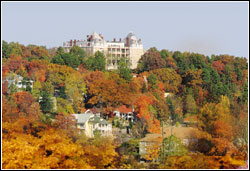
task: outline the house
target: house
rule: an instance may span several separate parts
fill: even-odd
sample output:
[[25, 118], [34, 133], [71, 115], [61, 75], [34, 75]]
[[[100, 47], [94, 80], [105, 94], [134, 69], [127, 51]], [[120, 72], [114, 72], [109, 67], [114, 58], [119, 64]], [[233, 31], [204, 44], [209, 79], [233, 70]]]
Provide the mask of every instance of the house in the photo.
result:
[[33, 89], [33, 82], [34, 82], [33, 80], [29, 80], [25, 78], [24, 78], [21, 76], [14, 73], [12, 73], [8, 74], [8, 75], [4, 81], [8, 81], [8, 87], [12, 86], [10, 85], [15, 85], [19, 90], [23, 88], [24, 89], [26, 89], [29, 85], [31, 89], [32, 87]]
[[[104, 119], [95, 115], [95, 116], [89, 119], [89, 122], [92, 127], [91, 127], [93, 134], [95, 131], [99, 131], [100, 132], [102, 136], [111, 136], [112, 134], [112, 124]], [[94, 137], [94, 134], [93, 135]]]
[[91, 138], [94, 137], [95, 132], [100, 132], [101, 136], [112, 136], [112, 124], [104, 119], [96, 115], [88, 113], [83, 113], [85, 114], [73, 114], [74, 118], [75, 116], [76, 127], [80, 129], [80, 131], [85, 133], [86, 136]]
[[132, 123], [135, 119], [134, 112], [133, 114], [133, 109], [131, 108], [126, 107], [126, 105], [123, 105], [118, 108], [114, 110], [116, 111], [113, 112], [117, 118], [121, 119], [124, 118], [125, 120], [132, 121]]
[[91, 124], [89, 123], [89, 119], [95, 116], [92, 114], [72, 114], [75, 118], [75, 123], [77, 128], [79, 128], [81, 132], [84, 132], [87, 137], [92, 137], [92, 133], [93, 135], [91, 128]]
[[89, 109], [88, 109], [83, 113], [88, 114], [92, 114], [96, 115], [100, 117], [101, 111], [99, 108], [91, 108]]

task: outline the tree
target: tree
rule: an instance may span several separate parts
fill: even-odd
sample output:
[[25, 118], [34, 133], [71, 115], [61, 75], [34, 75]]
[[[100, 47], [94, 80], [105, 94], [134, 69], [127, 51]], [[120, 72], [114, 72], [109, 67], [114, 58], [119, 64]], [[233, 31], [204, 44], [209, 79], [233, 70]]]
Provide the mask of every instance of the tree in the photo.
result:
[[118, 66], [118, 70], [120, 77], [125, 79], [126, 81], [130, 82], [132, 79], [132, 74], [131, 74], [132, 72], [128, 66], [128, 63], [127, 63], [125, 58], [123, 58], [119, 61]]
[[56, 55], [60, 55], [64, 54], [64, 51], [63, 47], [59, 46], [61, 47], [58, 47], [56, 51]]
[[173, 135], [172, 135], [168, 137], [163, 139], [164, 147], [164, 149], [161, 149], [161, 153], [164, 153], [165, 156], [163, 157], [168, 156], [182, 156], [186, 154], [187, 153], [187, 149], [185, 147], [179, 139]]
[[30, 122], [37, 120], [41, 114], [39, 105], [36, 101], [35, 103], [35, 99], [29, 92], [25, 92], [25, 91], [23, 92], [17, 92], [12, 95], [14, 101], [17, 106], [16, 110], [17, 110], [19, 116], [18, 117], [18, 118], [23, 117], [27, 119]]
[[[66, 132], [62, 130], [50, 128], [45, 130], [38, 133], [38, 137], [23, 133], [13, 134], [11, 138], [7, 139], [3, 139], [3, 155], [2, 164], [4, 169], [60, 169], [87, 168], [85, 169], [96, 168], [89, 165], [89, 160], [85, 154], [84, 149], [81, 145], [77, 143], [73, 143], [71, 139], [64, 133]], [[5, 127], [6, 130], [11, 131], [11, 129]]]
[[219, 74], [222, 74], [223, 70], [224, 72], [225, 65], [220, 61], [214, 61], [212, 64], [213, 67], [217, 70]]
[[153, 162], [158, 158], [160, 151], [160, 147], [161, 143], [160, 145], [161, 138], [155, 138], [153, 141], [153, 142], [148, 143], [146, 147], [146, 154], [144, 156], [145, 159], [149, 161], [153, 161]]
[[57, 113], [62, 113], [66, 115], [68, 114], [72, 114], [75, 113], [73, 107], [72, 102], [71, 102], [68, 100], [58, 97], [57, 99], [56, 97], [57, 105]]
[[202, 79], [201, 77], [202, 71], [201, 69], [195, 70], [190, 70], [190, 69], [186, 71], [182, 77], [183, 81], [182, 79], [183, 84], [188, 86], [191, 87], [201, 86], [203, 82], [202, 83]]
[[134, 158], [138, 158], [139, 156], [139, 140], [137, 139], [132, 139], [127, 142], [124, 142], [121, 146], [125, 147], [125, 154], [128, 155], [132, 155], [136, 157]]
[[186, 71], [189, 67], [187, 60], [187, 57], [183, 55], [180, 51], [175, 51], [173, 54], [173, 58], [176, 62], [178, 68], [177, 72], [180, 74], [182, 74], [186, 72]]
[[105, 169], [112, 168], [115, 160], [118, 155], [116, 151], [115, 150], [116, 146], [110, 137], [104, 137], [100, 136], [93, 139], [90, 143], [83, 146], [84, 148], [85, 155], [86, 157], [89, 161], [90, 166], [100, 169]]
[[2, 41], [2, 57], [4, 58], [8, 58], [10, 54], [10, 52], [8, 48], [9, 46], [7, 42], [3, 40]]
[[185, 99], [184, 106], [184, 111], [185, 113], [196, 114], [197, 110], [197, 106], [195, 101], [192, 95], [190, 94], [188, 94]]
[[63, 65], [65, 65], [65, 63], [61, 55], [57, 55], [53, 58], [52, 62], [56, 64]]
[[167, 62], [166, 66], [174, 69], [178, 69], [177, 68], [174, 58], [173, 60], [173, 57], [169, 56], [171, 57], [168, 57], [166, 60], [166, 64]]
[[88, 58], [85, 62], [86, 65], [88, 69], [93, 71], [97, 70], [101, 71], [105, 71], [106, 61], [104, 54], [98, 51], [97, 51], [94, 56], [95, 57], [88, 57]]
[[13, 54], [18, 55], [16, 56], [21, 56], [22, 55], [22, 51], [21, 46], [18, 42], [10, 42], [8, 46], [8, 51], [10, 55]]
[[152, 89], [155, 90], [153, 89], [158, 89], [158, 82], [156, 76], [154, 74], [150, 74], [150, 75], [147, 79], [149, 84], [150, 84]]
[[51, 99], [51, 96], [48, 92], [44, 91], [41, 93], [41, 98], [42, 96], [40, 103], [41, 111], [42, 109], [43, 113], [50, 113], [52, 111], [53, 107], [53, 103]]
[[194, 66], [193, 70], [194, 68], [198, 69], [201, 69], [205, 67], [206, 67], [206, 60], [205, 56], [200, 54], [195, 53], [191, 53], [193, 54], [190, 54], [188, 58], [190, 62], [190, 64]]
[[157, 78], [160, 81], [164, 84], [165, 91], [175, 93], [179, 92], [178, 91], [178, 89], [181, 83], [182, 79], [179, 74], [176, 73], [176, 71], [170, 68], [164, 68], [160, 69], [152, 70], [151, 73], [153, 73]]
[[165, 49], [162, 49], [160, 52], [161, 56], [164, 60], [168, 60], [166, 59], [168, 58], [172, 55], [171, 54], [168, 50]]
[[160, 53], [158, 51], [148, 50], [141, 58], [138, 63], [138, 65], [137, 69], [139, 72], [148, 71], [155, 69], [161, 68], [165, 67], [166, 64], [165, 60], [162, 59]]
[[81, 64], [86, 56], [86, 55], [85, 51], [81, 48], [77, 46], [73, 46], [70, 50], [70, 52], [72, 55], [77, 57], [77, 61], [78, 59], [80, 63]]

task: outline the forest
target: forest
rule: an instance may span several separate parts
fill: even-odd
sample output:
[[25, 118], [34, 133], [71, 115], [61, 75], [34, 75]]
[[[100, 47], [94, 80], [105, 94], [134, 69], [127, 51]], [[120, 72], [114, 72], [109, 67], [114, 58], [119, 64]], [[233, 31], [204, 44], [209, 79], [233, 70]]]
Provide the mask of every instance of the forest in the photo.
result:
[[[2, 41], [2, 169], [9, 169], [233, 169], [245, 166], [248, 159], [248, 62], [246, 57], [238, 57], [225, 54], [207, 56], [197, 53], [164, 50], [159, 50], [155, 47], [149, 48], [141, 58], [136, 69], [131, 70], [125, 58], [120, 59], [117, 70], [106, 70], [106, 61], [104, 53], [98, 52], [89, 57], [80, 47], [73, 46], [68, 54], [62, 47], [48, 49], [44, 46], [29, 45], [25, 46], [16, 42], [10, 42]], [[121, 143], [112, 138], [96, 134], [94, 138], [89, 138], [85, 135], [78, 132], [71, 114], [83, 113], [87, 109], [96, 108], [101, 109], [101, 116], [113, 123], [113, 127], [121, 128], [120, 124], [114, 122], [114, 109], [124, 105], [129, 108], [133, 108], [137, 121], [129, 123], [128, 128], [132, 138], [128, 141]], [[195, 123], [188, 127], [193, 128], [196, 139], [188, 148], [177, 136], [172, 135], [158, 140], [151, 148], [147, 148], [147, 153], [144, 158], [144, 162], [141, 162], [140, 149], [140, 140], [144, 138], [149, 134], [163, 134], [162, 129], [170, 127], [182, 128], [189, 118], [195, 118]], [[10, 84], [10, 79], [18, 75], [23, 78], [22, 82], [25, 86], [20, 88], [14, 84]], [[29, 86], [32, 81], [33, 87]], [[122, 153], [121, 148], [125, 149]]]

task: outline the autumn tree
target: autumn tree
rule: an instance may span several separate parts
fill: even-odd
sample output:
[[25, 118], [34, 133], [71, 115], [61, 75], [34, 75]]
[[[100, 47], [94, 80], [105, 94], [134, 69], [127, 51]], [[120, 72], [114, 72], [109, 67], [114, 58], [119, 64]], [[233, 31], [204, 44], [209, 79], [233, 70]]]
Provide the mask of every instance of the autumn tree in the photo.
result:
[[14, 101], [17, 106], [16, 110], [17, 110], [19, 117], [23, 117], [30, 121], [33, 121], [38, 119], [40, 114], [41, 114], [39, 105], [36, 101], [35, 103], [35, 99], [30, 93], [26, 92], [17, 92], [12, 95]]
[[8, 50], [7, 50], [10, 55], [12, 54], [20, 56], [22, 55], [22, 51], [21, 46], [18, 42], [10, 42], [8, 45]]
[[182, 80], [183, 84], [188, 85], [186, 86], [192, 87], [201, 86], [202, 84], [202, 77], [201, 79], [202, 70], [200, 69], [196, 70], [187, 70], [182, 77]]
[[181, 83], [182, 79], [176, 72], [175, 70], [168, 68], [164, 68], [160, 69], [152, 70], [151, 73], [153, 73], [157, 78], [160, 81], [164, 84], [165, 91], [175, 93], [179, 92], [178, 91], [178, 89]]
[[3, 142], [3, 159], [2, 163], [4, 169], [48, 169], [59, 169], [88, 168], [96, 168], [89, 165], [88, 160], [85, 156], [85, 153], [81, 145], [72, 142], [72, 140], [63, 132], [65, 131], [57, 130], [51, 128], [46, 130], [39, 133], [40, 138], [27, 134], [21, 133], [12, 135], [13, 138], [9, 139], [10, 140], [4, 139]]
[[137, 71], [138, 70], [140, 72], [147, 71], [151, 70], [165, 67], [166, 63], [161, 57], [161, 55], [158, 51], [148, 50], [141, 58], [138, 63]]

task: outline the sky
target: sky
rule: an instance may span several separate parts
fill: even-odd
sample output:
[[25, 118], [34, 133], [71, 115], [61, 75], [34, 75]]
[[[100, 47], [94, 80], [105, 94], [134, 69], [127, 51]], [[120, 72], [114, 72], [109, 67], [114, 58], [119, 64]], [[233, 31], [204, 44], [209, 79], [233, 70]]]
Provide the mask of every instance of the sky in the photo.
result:
[[131, 31], [135, 34], [137, 38], [141, 38], [144, 48], [156, 47], [158, 50], [165, 49], [172, 51], [184, 51], [200, 53], [210, 56], [212, 54], [218, 55], [225, 54], [248, 58], [249, 52], [249, 2], [148, 2], [143, 2], [2, 2], [1, 9], [2, 40], [9, 42], [14, 41], [25, 45], [32, 44], [45, 46], [48, 48], [62, 46], [63, 42], [76, 39], [78, 40], [85, 39], [87, 34], [91, 34], [94, 31], [102, 34], [105, 40], [122, 39]]

